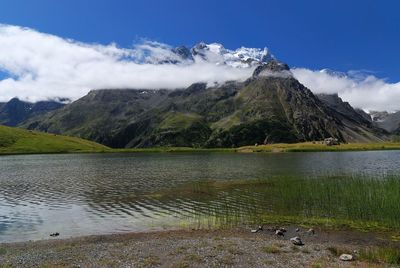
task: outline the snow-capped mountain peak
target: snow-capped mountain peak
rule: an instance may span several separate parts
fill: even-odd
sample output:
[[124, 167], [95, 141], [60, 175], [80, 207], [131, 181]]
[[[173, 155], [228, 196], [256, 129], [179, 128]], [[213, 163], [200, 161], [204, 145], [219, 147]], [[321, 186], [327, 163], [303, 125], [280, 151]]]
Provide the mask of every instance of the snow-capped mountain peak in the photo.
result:
[[[247, 68], [257, 66], [262, 63], [266, 63], [274, 58], [266, 47], [262, 49], [241, 47], [235, 50], [226, 49], [221, 43], [213, 43], [207, 44], [201, 41], [190, 49], [184, 46], [175, 47], [175, 48], [163, 46], [164, 47], [157, 47], [157, 43], [147, 44], [140, 46], [140, 53], [137, 53], [140, 57], [135, 58], [138, 62], [152, 64], [181, 64], [204, 63], [213, 63], [217, 65], [225, 65], [237, 68]], [[142, 53], [145, 48], [146, 53]]]
[[258, 65], [261, 63], [265, 63], [274, 58], [269, 52], [270, 51], [266, 48], [261, 49], [257, 48], [250, 48], [242, 47], [235, 50], [226, 49], [222, 44], [216, 43], [207, 44], [202, 42], [193, 47], [191, 51], [195, 61], [205, 61], [215, 63], [219, 65], [224, 64], [234, 67], [239, 68], [246, 68]]

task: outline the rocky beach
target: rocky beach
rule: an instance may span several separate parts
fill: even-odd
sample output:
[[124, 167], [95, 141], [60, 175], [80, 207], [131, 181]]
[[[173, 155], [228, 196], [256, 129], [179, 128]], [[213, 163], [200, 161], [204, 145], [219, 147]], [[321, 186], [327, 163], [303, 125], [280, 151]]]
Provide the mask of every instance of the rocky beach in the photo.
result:
[[[382, 235], [349, 231], [312, 230], [293, 226], [282, 228], [263, 226], [262, 230], [252, 231], [246, 228], [215, 230], [174, 230], [154, 232], [91, 236], [74, 238], [63, 238], [61, 233], [59, 237], [47, 240], [0, 244], [0, 267], [176, 267], [329, 267], [396, 267], [395, 259], [399, 257], [399, 244], [395, 242], [389, 242], [386, 235]], [[296, 245], [289, 239], [297, 236], [302, 239], [303, 245]], [[350, 255], [352, 260], [346, 260], [344, 254]], [[276, 235], [280, 230], [284, 231], [282, 235]]]

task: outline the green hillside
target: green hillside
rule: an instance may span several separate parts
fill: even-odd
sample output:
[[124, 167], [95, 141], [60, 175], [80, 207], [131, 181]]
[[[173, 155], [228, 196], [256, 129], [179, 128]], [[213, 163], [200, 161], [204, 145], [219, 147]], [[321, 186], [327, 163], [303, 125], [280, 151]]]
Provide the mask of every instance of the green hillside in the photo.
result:
[[44, 133], [3, 126], [0, 125], [0, 154], [36, 153], [56, 153], [79, 152], [99, 152], [108, 150], [109, 148], [103, 145], [93, 142], [73, 137]]

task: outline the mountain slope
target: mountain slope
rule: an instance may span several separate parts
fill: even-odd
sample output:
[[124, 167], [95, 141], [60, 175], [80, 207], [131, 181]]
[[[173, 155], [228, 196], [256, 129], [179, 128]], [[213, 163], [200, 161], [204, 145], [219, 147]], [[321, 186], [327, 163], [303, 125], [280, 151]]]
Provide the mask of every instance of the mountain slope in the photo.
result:
[[134, 120], [142, 113], [156, 106], [166, 98], [168, 91], [164, 90], [95, 90], [78, 100], [56, 111], [31, 118], [20, 126], [30, 129], [35, 129], [46, 132], [61, 134], [71, 135], [91, 140], [105, 144], [110, 144], [109, 140], [119, 129], [127, 124], [129, 120]]
[[93, 142], [73, 137], [63, 136], [32, 131], [0, 125], [0, 154], [29, 153], [50, 153], [73, 152], [85, 151], [86, 152], [95, 152], [107, 150], [107, 147]]
[[351, 142], [372, 142], [370, 141], [378, 142], [383, 141], [388, 138], [388, 134], [386, 131], [375, 126], [374, 125], [370, 116], [361, 110], [355, 109], [347, 102], [343, 102], [341, 98], [336, 94], [317, 94], [316, 96], [329, 108], [336, 118], [338, 118], [345, 127], [346, 130], [343, 134], [346, 141]]
[[389, 132], [398, 134], [399, 132], [400, 134], [400, 112], [394, 112], [396, 113], [387, 114], [380, 119], [373, 123], [377, 126], [384, 129]]
[[251, 78], [244, 82], [229, 82], [222, 85], [211, 87], [201, 83], [195, 84], [185, 89], [171, 91], [163, 90], [102, 90], [92, 91], [86, 96], [58, 110], [30, 119], [22, 125], [27, 128], [79, 136], [113, 147], [189, 146], [194, 147], [227, 147], [249, 145], [257, 143], [295, 142], [302, 141], [321, 140], [328, 137], [335, 137], [342, 141], [373, 141], [380, 140], [380, 133], [369, 127], [370, 123], [358, 114], [358, 118], [350, 123], [348, 117], [323, 102], [313, 95], [311, 91], [298, 82], [291, 74], [288, 66], [271, 59], [267, 64], [258, 67]]

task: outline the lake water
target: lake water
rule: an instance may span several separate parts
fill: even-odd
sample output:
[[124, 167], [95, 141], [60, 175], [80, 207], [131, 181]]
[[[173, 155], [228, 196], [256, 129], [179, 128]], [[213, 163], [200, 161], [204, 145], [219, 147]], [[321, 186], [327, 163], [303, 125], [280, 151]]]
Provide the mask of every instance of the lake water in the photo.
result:
[[[370, 176], [382, 176], [382, 174], [398, 174], [400, 166], [400, 151], [375, 151], [373, 152], [330, 152], [300, 153], [254, 154], [214, 153], [153, 153], [36, 155], [0, 156], [0, 242], [48, 239], [51, 232], [60, 232], [62, 238], [72, 236], [155, 230], [165, 228], [178, 227], [183, 223], [206, 212], [208, 207], [215, 206], [220, 200], [197, 199], [181, 193], [182, 187], [191, 183], [206, 181], [246, 180], [288, 176], [305, 178], [319, 176], [344, 176], [356, 174], [362, 174]], [[240, 192], [241, 199], [233, 199], [225, 192], [225, 214], [234, 213], [246, 205], [246, 198], [258, 199], [254, 193]], [[160, 197], [164, 191], [169, 193], [167, 197]]]

